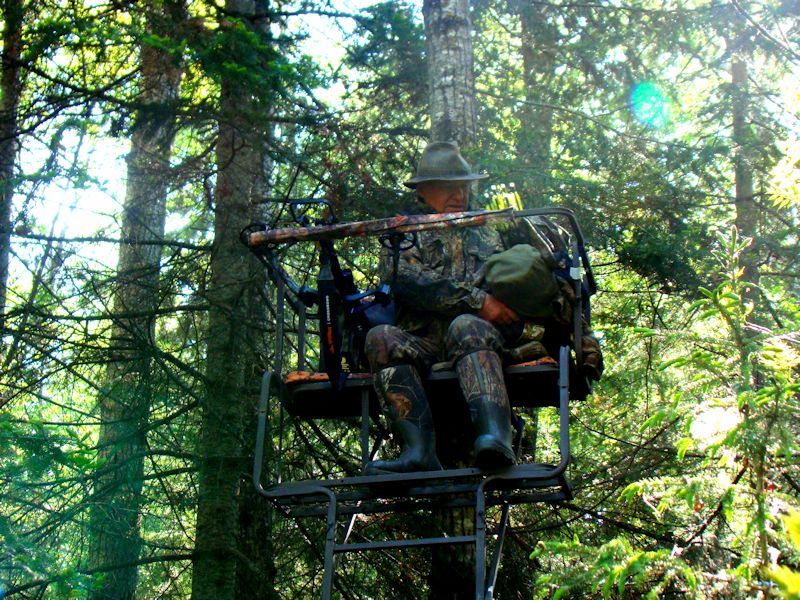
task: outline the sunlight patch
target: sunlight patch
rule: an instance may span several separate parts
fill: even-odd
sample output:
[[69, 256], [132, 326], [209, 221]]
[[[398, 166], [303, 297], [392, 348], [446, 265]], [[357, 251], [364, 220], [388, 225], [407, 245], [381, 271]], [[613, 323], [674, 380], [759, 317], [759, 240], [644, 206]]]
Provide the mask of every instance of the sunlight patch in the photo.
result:
[[691, 437], [698, 442], [699, 446], [703, 447], [709, 444], [720, 441], [728, 432], [739, 424], [740, 418], [739, 412], [735, 406], [713, 406], [708, 408], [703, 409], [694, 419], [691, 426]]
[[670, 104], [665, 94], [652, 82], [643, 82], [636, 85], [631, 93], [630, 102], [631, 111], [636, 119], [647, 126], [655, 128], [663, 128], [669, 123], [670, 111]]

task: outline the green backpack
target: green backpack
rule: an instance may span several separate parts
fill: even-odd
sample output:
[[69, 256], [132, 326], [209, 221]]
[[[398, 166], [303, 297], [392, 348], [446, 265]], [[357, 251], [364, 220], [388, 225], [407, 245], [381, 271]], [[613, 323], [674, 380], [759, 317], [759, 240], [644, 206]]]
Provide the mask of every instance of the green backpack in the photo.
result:
[[491, 256], [487, 261], [486, 279], [492, 294], [524, 318], [541, 318], [554, 316], [553, 305], [559, 295], [559, 288], [551, 264], [538, 248], [529, 244], [517, 244], [507, 250]]

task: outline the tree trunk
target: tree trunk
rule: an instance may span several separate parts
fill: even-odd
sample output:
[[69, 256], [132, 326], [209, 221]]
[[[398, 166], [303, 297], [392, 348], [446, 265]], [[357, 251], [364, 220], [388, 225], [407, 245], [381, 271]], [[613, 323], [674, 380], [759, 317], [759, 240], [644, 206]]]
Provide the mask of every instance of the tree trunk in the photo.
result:
[[12, 202], [15, 188], [14, 175], [16, 160], [19, 97], [21, 92], [21, 82], [19, 61], [22, 49], [22, 27], [24, 8], [22, 0], [2, 0], [2, 18], [4, 23], [2, 59], [2, 74], [0, 78], [0, 333], [4, 329], [9, 269]]
[[[472, 31], [468, 0], [424, 0], [423, 13], [425, 26], [431, 113], [431, 140], [456, 141], [462, 149], [469, 148], [475, 140], [477, 128], [477, 114], [473, 66]], [[444, 600], [471, 597], [475, 590], [474, 546], [458, 546], [433, 547], [429, 581], [431, 599]], [[441, 512], [437, 517], [437, 527], [451, 535], [470, 535], [474, 530], [475, 512], [471, 509], [455, 509]], [[463, 459], [443, 466], [447, 468], [463, 466]], [[447, 444], [454, 447], [459, 443], [456, 439], [448, 440]]]
[[[257, 598], [261, 600], [277, 600], [278, 596], [274, 590], [275, 570], [272, 536], [273, 506], [256, 491], [250, 472], [253, 459], [251, 452], [247, 452], [244, 471], [248, 474], [242, 479], [237, 499], [238, 517], [237, 541], [238, 557], [236, 568], [235, 598]], [[245, 422], [243, 426], [244, 447], [251, 451], [254, 447], [256, 436], [256, 416], [264, 365], [258, 358], [271, 355], [272, 349], [263, 347], [264, 338], [263, 334], [252, 340], [251, 345], [244, 349], [246, 395], [251, 401], [245, 405]], [[267, 310], [265, 298], [255, 292], [267, 284], [266, 271], [256, 266], [255, 272], [250, 279], [253, 295], [250, 320], [254, 329], [260, 333], [266, 331], [266, 321]], [[268, 153], [260, 153], [256, 156], [261, 161], [253, 166], [255, 175], [261, 177], [256, 180], [253, 196], [257, 198], [270, 197], [271, 187], [269, 176], [274, 165]], [[271, 216], [267, 204], [257, 204], [250, 209], [251, 221], [269, 222]], [[265, 18], [255, 20], [255, 25], [265, 34], [269, 34], [269, 20]], [[272, 128], [262, 131], [262, 139], [268, 144], [273, 138]], [[267, 455], [263, 458], [268, 465], [271, 458]]]
[[[215, 238], [211, 259], [211, 282], [207, 294], [210, 308], [206, 366], [207, 394], [202, 414], [200, 449], [200, 476], [192, 590], [193, 600], [226, 600], [257, 589], [258, 598], [271, 596], [271, 556], [253, 553], [253, 536], [265, 534], [258, 516], [250, 512], [254, 502], [252, 482], [242, 476], [250, 470], [250, 459], [244, 451], [244, 418], [253, 418], [247, 400], [253, 389], [255, 370], [256, 326], [261, 305], [258, 297], [259, 285], [263, 280], [262, 270], [239, 241], [239, 232], [257, 216], [255, 201], [264, 193], [265, 155], [261, 146], [267, 136], [264, 126], [268, 119], [258, 115], [247, 84], [225, 77], [221, 86], [219, 137], [216, 150], [218, 171], [215, 192]], [[227, 0], [225, 13], [247, 17], [249, 26], [265, 32], [267, 11], [246, 0]], [[237, 27], [223, 21], [222, 27]]]
[[[731, 67], [731, 79], [733, 91], [733, 138], [734, 150], [736, 227], [740, 236], [752, 239], [750, 246], [743, 251], [740, 258], [743, 285], [741, 301], [753, 305], [753, 311], [746, 319], [756, 323], [760, 322], [758, 309], [760, 300], [758, 263], [759, 259], [758, 227], [759, 211], [755, 200], [753, 178], [753, 138], [750, 123], [750, 102], [748, 66], [743, 56], [735, 54]], [[768, 551], [768, 532], [766, 524], [769, 520], [765, 487], [767, 475], [767, 441], [770, 435], [768, 430], [757, 437], [748, 460], [752, 463], [751, 478], [757, 513], [756, 552], [761, 565], [765, 570], [770, 562]], [[762, 386], [757, 354], [751, 352], [751, 347], [758, 333], [748, 328], [743, 331], [741, 354], [743, 363], [747, 362], [744, 372], [749, 381], [743, 382], [755, 391]], [[752, 420], [751, 406], [745, 405], [742, 410], [743, 419]]]
[[754, 197], [752, 146], [754, 142], [749, 122], [749, 106], [750, 100], [747, 63], [741, 56], [734, 56], [731, 67], [731, 75], [733, 91], [733, 137], [734, 149], [736, 226], [741, 236], [752, 238], [753, 242], [743, 256], [743, 280], [749, 284], [747, 289], [748, 300], [757, 301], [758, 292], [753, 286], [758, 286], [758, 271], [757, 267], [758, 257], [758, 234], [757, 229], [759, 212]]
[[547, 91], [543, 83], [552, 79], [555, 60], [555, 51], [557, 32], [552, 24], [548, 22], [547, 8], [543, 5], [517, 0], [514, 6], [520, 21], [521, 33], [521, 53], [523, 61], [523, 79], [526, 103], [520, 112], [521, 125], [517, 141], [518, 160], [525, 175], [518, 185], [525, 207], [537, 207], [549, 205], [551, 157], [550, 149], [553, 123], [553, 110], [549, 105]]
[[[256, 598], [260, 600], [277, 600], [278, 596], [274, 591], [275, 571], [272, 537], [273, 508], [269, 502], [256, 491], [251, 478], [246, 478], [242, 481], [238, 502], [238, 532], [237, 547], [241, 554], [237, 563], [235, 590], [235, 598]], [[249, 383], [249, 395], [253, 400], [248, 406], [247, 415], [256, 415], [260, 381], [260, 369], [252, 368], [248, 371]], [[251, 417], [244, 427], [246, 447], [251, 448], [255, 440], [256, 422]], [[252, 458], [248, 456], [248, 468]], [[269, 464], [269, 455], [264, 459]]]
[[[116, 288], [113, 304], [114, 317], [109, 350], [110, 363], [105, 374], [105, 384], [97, 405], [101, 420], [98, 450], [98, 463], [91, 502], [89, 568], [135, 563], [142, 547], [140, 531], [142, 479], [146, 449], [146, 432], [152, 392], [151, 358], [155, 334], [155, 311], [159, 302], [158, 288], [161, 246], [153, 243], [163, 239], [171, 148], [175, 132], [175, 111], [183, 69], [163, 50], [144, 45], [141, 49], [140, 107], [137, 114], [128, 161], [128, 181], [122, 221], [122, 237], [130, 241], [120, 246]], [[94, 599], [134, 599], [137, 579], [136, 565], [107, 571], [88, 596]], [[184, 16], [184, 8], [180, 2], [165, 4], [165, 11], [151, 16], [150, 30], [165, 36]]]
[[462, 148], [469, 147], [475, 139], [477, 114], [473, 66], [472, 31], [468, 0], [423, 0], [423, 12], [425, 29], [430, 99], [431, 139], [441, 141], [457, 141]]

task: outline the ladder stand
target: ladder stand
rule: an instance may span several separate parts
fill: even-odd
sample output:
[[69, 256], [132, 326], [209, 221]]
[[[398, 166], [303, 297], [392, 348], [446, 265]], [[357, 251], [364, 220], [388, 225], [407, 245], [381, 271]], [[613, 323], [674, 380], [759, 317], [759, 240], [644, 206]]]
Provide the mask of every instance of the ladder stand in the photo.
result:
[[[322, 599], [327, 600], [331, 597], [338, 555], [376, 550], [446, 545], [475, 545], [475, 598], [481, 600], [492, 599], [509, 517], [509, 507], [515, 504], [569, 500], [572, 496], [570, 484], [565, 475], [569, 459], [569, 347], [562, 347], [559, 365], [509, 367], [505, 370], [507, 380], [519, 379], [533, 385], [556, 379], [558, 391], [560, 461], [557, 465], [541, 464], [522, 464], [495, 471], [485, 471], [475, 468], [274, 483], [265, 487], [262, 482], [264, 468], [263, 457], [272, 397], [283, 396], [291, 411], [309, 417], [313, 407], [298, 408], [304, 394], [311, 395], [325, 390], [326, 383], [320, 382], [295, 385], [294, 394], [271, 371], [264, 374], [258, 412], [257, 433], [253, 478], [257, 490], [290, 518], [323, 517], [326, 521]], [[475, 509], [474, 533], [470, 535], [391, 540], [354, 543], [339, 539], [340, 519], [358, 514], [369, 514], [463, 507]], [[351, 411], [339, 412], [338, 416], [352, 416], [353, 398], [358, 396], [361, 421], [361, 449], [364, 462], [371, 458], [369, 435], [370, 403], [374, 401], [371, 378], [348, 379], [345, 389]], [[500, 506], [501, 510], [493, 555], [487, 569], [487, 507]], [[454, 372], [432, 373], [433, 381], [439, 385], [458, 386]], [[524, 423], [519, 417], [514, 448], [519, 451]], [[344, 399], [340, 407], [349, 405]]]
[[[568, 401], [585, 399], [592, 387], [575, 366], [581, 364], [583, 300], [595, 292], [595, 283], [583, 243], [583, 238], [572, 211], [560, 208], [519, 210], [520, 218], [554, 215], [568, 220], [571, 231], [571, 259], [568, 276], [576, 296], [571, 327], [557, 347], [558, 359], [508, 366], [504, 369], [506, 386], [512, 407], [556, 407], [559, 412], [559, 464], [524, 463], [491, 472], [473, 468], [282, 482], [279, 474], [274, 481], [264, 482], [264, 453], [268, 438], [272, 444], [269, 417], [273, 412], [273, 399], [280, 401], [280, 411], [306, 420], [356, 418], [360, 419], [360, 450], [362, 467], [373, 457], [381, 443], [383, 434], [372, 445], [370, 424], [378, 421], [379, 408], [370, 374], [352, 373], [336, 393], [325, 375], [283, 380], [282, 365], [285, 312], [287, 302], [297, 316], [297, 370], [305, 368], [306, 313], [304, 304], [287, 291], [285, 272], [274, 262], [266, 261], [269, 276], [277, 289], [275, 369], [263, 375], [258, 413], [253, 478], [257, 491], [290, 518], [316, 517], [325, 519], [324, 568], [321, 597], [328, 600], [333, 590], [338, 556], [349, 553], [447, 545], [475, 545], [475, 599], [492, 600], [512, 505], [539, 502], [557, 502], [572, 499], [572, 488], [565, 474], [570, 455]], [[355, 515], [466, 507], [476, 511], [473, 534], [405, 539], [390, 539], [356, 543], [348, 541]], [[464, 403], [452, 364], [434, 368], [422, 379], [429, 399]], [[493, 553], [487, 566], [487, 511], [488, 507], [501, 507]], [[519, 454], [523, 431], [523, 420], [518, 417], [515, 450]], [[350, 519], [346, 526], [342, 527], [342, 519]]]

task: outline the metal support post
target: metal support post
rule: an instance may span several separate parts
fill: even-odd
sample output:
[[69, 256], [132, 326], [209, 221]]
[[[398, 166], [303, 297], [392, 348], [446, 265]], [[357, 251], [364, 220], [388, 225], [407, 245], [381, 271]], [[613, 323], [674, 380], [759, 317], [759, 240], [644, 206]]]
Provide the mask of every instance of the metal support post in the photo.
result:
[[336, 547], [337, 507], [337, 500], [335, 494], [330, 490], [324, 487], [320, 487], [315, 490], [328, 495], [328, 504], [324, 561], [324, 570], [322, 596], [322, 600], [330, 600], [332, 590], [335, 566], [334, 561], [334, 554]]
[[492, 600], [499, 567], [502, 557], [502, 552], [504, 540], [509, 519], [509, 515], [510, 507], [508, 503], [504, 503], [501, 510], [500, 526], [498, 530], [497, 539], [494, 551], [491, 565], [487, 574], [486, 588], [485, 595], [485, 600]]
[[569, 461], [570, 446], [569, 431], [569, 414], [568, 410], [569, 394], [569, 346], [563, 346], [560, 350], [560, 358], [559, 365], [560, 369], [559, 384], [559, 406], [560, 428], [560, 439], [559, 446], [561, 457], [558, 469], [559, 476], [565, 471]]
[[484, 588], [486, 576], [486, 518], [485, 487], [488, 482], [492, 480], [492, 477], [486, 477], [478, 487], [476, 496], [475, 519], [475, 545], [476, 549], [475, 590], [475, 596], [476, 600], [484, 600], [485, 592]]
[[362, 461], [362, 470], [370, 459], [369, 418], [370, 420], [369, 409], [369, 398], [370, 394], [368, 389], [364, 388], [361, 393], [361, 425], [360, 434]]

